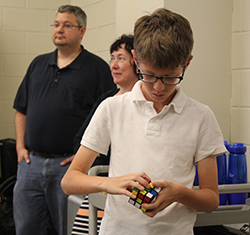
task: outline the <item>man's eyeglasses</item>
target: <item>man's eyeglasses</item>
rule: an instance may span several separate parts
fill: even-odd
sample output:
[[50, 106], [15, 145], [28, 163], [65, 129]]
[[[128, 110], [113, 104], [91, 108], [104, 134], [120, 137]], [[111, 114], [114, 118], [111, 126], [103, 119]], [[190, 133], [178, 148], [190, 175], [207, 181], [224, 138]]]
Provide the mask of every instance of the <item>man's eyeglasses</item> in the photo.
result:
[[61, 25], [64, 29], [69, 30], [70, 30], [75, 27], [80, 28], [83, 26], [68, 24], [70, 23], [64, 24], [55, 23], [49, 26], [54, 27], [52, 28], [56, 29], [60, 28]]
[[186, 66], [184, 66], [182, 75], [180, 76], [157, 76], [144, 73], [141, 73], [139, 69], [137, 67], [137, 74], [139, 75], [139, 79], [143, 81], [144, 82], [150, 83], [154, 83], [159, 79], [161, 80], [163, 84], [168, 85], [176, 85], [180, 83], [183, 79], [183, 78], [185, 71]]

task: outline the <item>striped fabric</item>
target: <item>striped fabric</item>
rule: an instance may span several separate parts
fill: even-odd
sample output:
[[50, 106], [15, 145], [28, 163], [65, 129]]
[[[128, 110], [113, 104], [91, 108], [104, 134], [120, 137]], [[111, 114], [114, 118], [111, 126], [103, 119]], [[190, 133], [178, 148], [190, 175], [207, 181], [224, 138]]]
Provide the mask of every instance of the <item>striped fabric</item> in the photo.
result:
[[[89, 234], [89, 209], [88, 196], [86, 196], [77, 213], [73, 226], [71, 234], [74, 235], [82, 235]], [[98, 234], [99, 232], [101, 221], [103, 217], [104, 211], [98, 209], [97, 214], [97, 230]]]

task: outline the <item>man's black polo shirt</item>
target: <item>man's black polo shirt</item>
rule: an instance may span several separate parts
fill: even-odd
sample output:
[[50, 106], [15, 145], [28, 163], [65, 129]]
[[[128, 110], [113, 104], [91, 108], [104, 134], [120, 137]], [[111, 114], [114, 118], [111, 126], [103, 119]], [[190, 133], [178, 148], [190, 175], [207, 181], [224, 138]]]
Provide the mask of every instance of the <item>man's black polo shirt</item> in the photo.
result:
[[32, 61], [22, 82], [18, 90], [14, 103], [14, 109], [26, 115], [26, 121], [25, 144], [30, 148], [39, 152], [55, 153], [56, 154], [73, 152], [73, 141], [75, 136], [91, 109], [98, 97], [102, 94], [116, 87], [113, 81], [108, 64], [100, 58], [84, 49], [77, 58], [69, 65], [61, 69], [57, 68], [57, 50], [51, 53], [38, 56]]

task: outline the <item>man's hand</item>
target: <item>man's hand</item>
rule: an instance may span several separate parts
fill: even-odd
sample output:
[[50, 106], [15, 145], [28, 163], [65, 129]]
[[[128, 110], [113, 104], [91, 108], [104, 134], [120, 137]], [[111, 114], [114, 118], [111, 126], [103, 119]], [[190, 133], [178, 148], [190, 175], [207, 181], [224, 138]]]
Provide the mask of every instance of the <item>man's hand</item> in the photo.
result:
[[75, 154], [70, 157], [61, 162], [61, 166], [64, 166], [73, 161], [73, 160], [75, 156]]
[[30, 163], [30, 160], [28, 150], [24, 148], [17, 150], [18, 160], [18, 162], [22, 162], [20, 161], [24, 160], [27, 162], [25, 163]]

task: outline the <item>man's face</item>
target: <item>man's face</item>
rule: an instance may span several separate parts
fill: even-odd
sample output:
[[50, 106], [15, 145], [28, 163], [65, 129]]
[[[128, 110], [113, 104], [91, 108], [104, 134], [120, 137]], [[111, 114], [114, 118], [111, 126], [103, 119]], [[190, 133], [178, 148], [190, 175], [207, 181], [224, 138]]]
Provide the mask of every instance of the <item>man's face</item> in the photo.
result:
[[[153, 83], [150, 83], [142, 82], [142, 92], [147, 101], [151, 101], [154, 103], [154, 107], [158, 113], [159, 112], [160, 112], [164, 106], [169, 104], [172, 100], [176, 93], [177, 89], [177, 85], [164, 85], [160, 79]], [[152, 67], [146, 63], [139, 63], [138, 68], [139, 68], [141, 73], [144, 73], [152, 75], [161, 76], [181, 76], [183, 72], [183, 67], [181, 66], [176, 67], [178, 68], [172, 69], [156, 69]]]
[[58, 27], [54, 27], [52, 33], [52, 39], [54, 43], [57, 47], [70, 47], [74, 48], [79, 46], [81, 42], [81, 40], [85, 32], [85, 27], [80, 28], [78, 27], [66, 28], [68, 27], [63, 27], [63, 25], [71, 25], [78, 26], [76, 19], [76, 17], [72, 12], [71, 14], [67, 13], [58, 13], [55, 18], [54, 23], [54, 24], [61, 25]]

